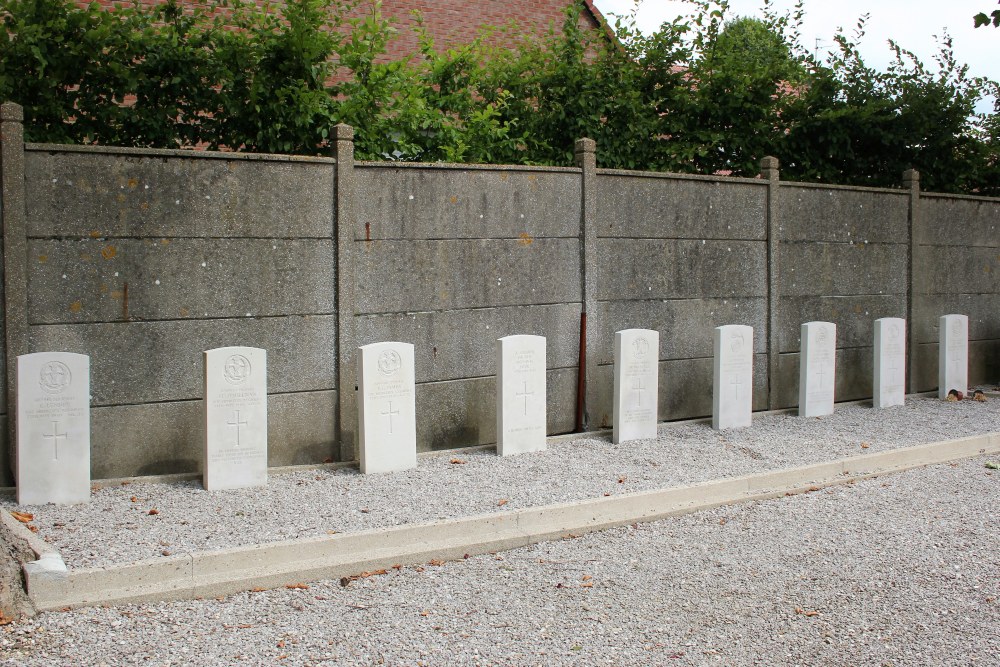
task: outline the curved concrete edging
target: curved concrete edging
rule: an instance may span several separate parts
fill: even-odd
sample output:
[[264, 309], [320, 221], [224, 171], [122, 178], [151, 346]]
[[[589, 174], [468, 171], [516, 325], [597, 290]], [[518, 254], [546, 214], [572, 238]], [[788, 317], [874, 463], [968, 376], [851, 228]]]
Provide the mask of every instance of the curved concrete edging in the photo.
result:
[[[347, 576], [400, 564], [410, 565], [510, 549], [552, 539], [667, 517], [729, 504], [764, 499], [855, 481], [868, 477], [1000, 451], [1000, 432], [754, 474], [659, 490], [419, 524], [206, 552], [197, 552], [103, 568], [67, 570], [59, 554], [18, 524], [12, 527], [33, 537], [40, 560], [23, 566], [28, 594], [38, 611], [60, 609], [66, 607], [217, 596], [253, 589], [274, 587], [306, 581]], [[5, 516], [5, 523], [17, 523]]]

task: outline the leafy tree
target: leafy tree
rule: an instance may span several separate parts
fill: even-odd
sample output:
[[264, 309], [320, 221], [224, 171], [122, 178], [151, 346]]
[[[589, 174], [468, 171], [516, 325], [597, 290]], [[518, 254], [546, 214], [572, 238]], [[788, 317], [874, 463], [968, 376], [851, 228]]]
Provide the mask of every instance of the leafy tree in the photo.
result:
[[973, 18], [975, 27], [978, 28], [983, 26], [987, 26], [991, 24], [995, 27], [1000, 27], [1000, 10], [994, 10], [988, 15], [984, 12], [977, 13]]

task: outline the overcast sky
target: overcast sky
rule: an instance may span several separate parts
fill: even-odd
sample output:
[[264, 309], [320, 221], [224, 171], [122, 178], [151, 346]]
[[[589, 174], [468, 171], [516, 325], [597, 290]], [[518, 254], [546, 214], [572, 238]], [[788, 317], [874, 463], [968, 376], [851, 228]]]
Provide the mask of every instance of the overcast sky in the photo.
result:
[[[862, 13], [870, 13], [866, 35], [859, 45], [866, 64], [883, 70], [891, 58], [886, 39], [892, 38], [904, 48], [911, 50], [929, 66], [933, 65], [933, 58], [937, 51], [934, 35], [942, 36], [944, 29], [953, 37], [956, 59], [969, 65], [971, 74], [1000, 80], [1000, 28], [986, 27], [974, 29], [972, 16], [979, 12], [989, 12], [1000, 7], [996, 0], [952, 0], [948, 2], [925, 0], [804, 0], [805, 15], [801, 33], [803, 44], [811, 50], [819, 39], [821, 46], [830, 47], [835, 29], [841, 25], [849, 36]], [[676, 0], [640, 0], [637, 23], [644, 32], [654, 32], [662, 22], [688, 12], [691, 5]], [[760, 16], [761, 0], [730, 0], [730, 16]], [[594, 0], [598, 8], [607, 16], [614, 14], [627, 14], [635, 5], [634, 0]], [[794, 7], [794, 0], [774, 0], [773, 7], [783, 11]]]

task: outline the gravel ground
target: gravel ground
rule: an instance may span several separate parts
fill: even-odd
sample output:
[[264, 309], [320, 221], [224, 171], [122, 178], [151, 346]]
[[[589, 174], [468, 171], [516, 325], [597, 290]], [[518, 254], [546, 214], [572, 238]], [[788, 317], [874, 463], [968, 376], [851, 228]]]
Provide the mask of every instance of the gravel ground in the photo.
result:
[[1000, 665], [1000, 520], [996, 510], [1000, 492], [1000, 473], [986, 468], [982, 457], [769, 501], [749, 503], [459, 561], [396, 569], [341, 585], [331, 581], [220, 598], [49, 613], [0, 628], [0, 657], [5, 665], [490, 665], [919, 665]]
[[[931, 398], [908, 398], [906, 406], [878, 411], [864, 405], [841, 405], [831, 417], [803, 418], [788, 414], [757, 415], [750, 429], [717, 433], [704, 423], [659, 426], [659, 438], [612, 445], [608, 439], [588, 438], [550, 444], [547, 452], [500, 459], [492, 450], [438, 454], [420, 458], [418, 469], [401, 473], [363, 476], [354, 468], [300, 471], [271, 477], [265, 489], [205, 492], [198, 482], [167, 484], [134, 483], [94, 491], [90, 504], [74, 506], [26, 506], [19, 509], [33, 513], [41, 536], [59, 550], [70, 568], [106, 566], [191, 551], [201, 551], [497, 512], [653, 489], [741, 475], [1000, 430], [1000, 401], [948, 403]], [[13, 496], [4, 496], [0, 508], [16, 509]]]

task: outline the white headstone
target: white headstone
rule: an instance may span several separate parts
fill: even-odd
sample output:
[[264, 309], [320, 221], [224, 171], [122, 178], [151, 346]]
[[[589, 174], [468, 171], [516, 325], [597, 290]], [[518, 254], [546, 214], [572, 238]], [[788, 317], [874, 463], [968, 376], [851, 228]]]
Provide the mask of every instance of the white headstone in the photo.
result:
[[526, 335], [513, 335], [498, 339], [497, 414], [497, 451], [502, 456], [522, 453], [542, 451], [546, 450], [546, 340], [544, 336]]
[[266, 350], [252, 347], [223, 347], [204, 352], [204, 382], [205, 446], [203, 476], [203, 485], [206, 490], [232, 489], [267, 485], [268, 439]]
[[89, 356], [80, 354], [61, 352], [44, 352], [17, 356], [17, 498], [19, 504], [35, 505], [50, 503], [66, 504], [88, 502], [90, 497], [90, 399]]
[[968, 316], [959, 314], [952, 314], [939, 317], [939, 398], [946, 398], [950, 389], [955, 389], [965, 394], [968, 390]]
[[727, 325], [715, 328], [714, 333], [713, 408], [713, 430], [750, 427], [752, 416], [753, 327], [744, 325]]
[[398, 342], [382, 342], [359, 347], [358, 368], [359, 385], [358, 414], [361, 473], [400, 471], [416, 467], [415, 373], [413, 344]]
[[615, 332], [614, 368], [613, 442], [617, 444], [631, 440], [657, 438], [659, 349], [659, 332], [655, 330], [629, 329]]
[[836, 324], [827, 322], [810, 322], [801, 324], [800, 374], [799, 397], [799, 415], [807, 417], [822, 416], [832, 414], [834, 410], [835, 369], [836, 365]]
[[883, 318], [875, 320], [873, 406], [878, 408], [905, 405], [906, 321], [901, 318]]

